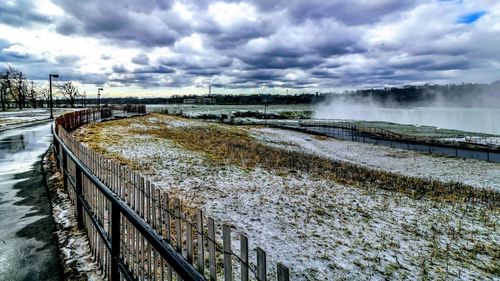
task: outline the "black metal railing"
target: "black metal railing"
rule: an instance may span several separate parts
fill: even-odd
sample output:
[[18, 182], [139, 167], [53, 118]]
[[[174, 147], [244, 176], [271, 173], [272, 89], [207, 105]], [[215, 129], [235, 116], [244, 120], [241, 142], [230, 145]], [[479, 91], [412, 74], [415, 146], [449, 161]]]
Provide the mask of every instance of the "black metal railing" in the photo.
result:
[[[272, 260], [268, 263], [265, 251], [257, 246], [250, 246], [248, 237], [233, 225], [225, 223], [220, 227], [213, 218], [205, 216], [202, 210], [193, 208], [183, 204], [179, 198], [171, 197], [165, 189], [156, 186], [141, 175], [113, 160], [107, 158], [80, 142], [71, 132], [84, 124], [116, 118], [141, 115], [145, 113], [145, 106], [136, 105], [123, 108], [113, 108], [109, 115], [97, 110], [84, 110], [67, 114], [56, 119], [56, 126], [54, 130], [54, 141], [59, 165], [64, 177], [64, 184], [76, 208], [79, 227], [86, 230], [92, 254], [106, 279], [137, 280], [213, 280], [222, 279], [226, 281], [239, 280], [245, 281], [250, 280], [265, 281], [269, 279], [288, 281], [290, 276], [288, 267]], [[268, 264], [273, 264], [276, 270], [267, 271]]]
[[[184, 280], [205, 280], [205, 278], [178, 253], [175, 250], [161, 235], [157, 234], [153, 228], [98, 178], [91, 172], [59, 137], [54, 131], [54, 142], [57, 158], [64, 176], [64, 184], [66, 188], [71, 184], [74, 193], [76, 194], [76, 215], [79, 227], [84, 229], [84, 217], [90, 220], [101, 239], [110, 256], [109, 273], [109, 280], [134, 280], [133, 273], [128, 270], [126, 265], [121, 257], [120, 245], [121, 223], [125, 217], [133, 226], [159, 254], [179, 277]], [[110, 228], [103, 225], [103, 220], [97, 218], [101, 214], [96, 214], [84, 195], [84, 179], [90, 182], [100, 194], [98, 200], [107, 199], [106, 204], [111, 205], [110, 212], [111, 217], [107, 218], [111, 226]], [[76, 177], [73, 177], [69, 171], [69, 160], [74, 166]]]

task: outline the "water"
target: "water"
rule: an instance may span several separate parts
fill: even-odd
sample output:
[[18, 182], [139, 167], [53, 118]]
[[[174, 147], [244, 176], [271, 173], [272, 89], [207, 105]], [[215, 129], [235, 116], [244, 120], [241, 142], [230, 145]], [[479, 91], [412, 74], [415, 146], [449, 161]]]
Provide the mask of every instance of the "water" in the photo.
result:
[[51, 140], [50, 123], [18, 129], [10, 130], [0, 133], [0, 280], [61, 280], [58, 252], [54, 235], [55, 227], [41, 169], [41, 157], [50, 145]]
[[452, 107], [425, 107], [403, 108], [388, 108], [340, 103], [318, 106], [315, 118], [334, 119], [362, 120], [367, 121], [379, 121], [406, 124], [434, 126], [440, 128], [460, 130], [471, 132], [486, 133], [500, 135], [500, 109], [496, 108], [474, 108]]
[[283, 105], [279, 104], [275, 105], [266, 105], [268, 106], [260, 105], [214, 105], [192, 104], [153, 104], [151, 105], [147, 105], [147, 112], [158, 112], [167, 110], [171, 113], [177, 113], [181, 112], [186, 115], [193, 116], [204, 114], [213, 114], [217, 115], [224, 114], [230, 114], [235, 111], [258, 111], [262, 112], [266, 111], [269, 113], [278, 113], [286, 111], [311, 111], [314, 106], [305, 104]]

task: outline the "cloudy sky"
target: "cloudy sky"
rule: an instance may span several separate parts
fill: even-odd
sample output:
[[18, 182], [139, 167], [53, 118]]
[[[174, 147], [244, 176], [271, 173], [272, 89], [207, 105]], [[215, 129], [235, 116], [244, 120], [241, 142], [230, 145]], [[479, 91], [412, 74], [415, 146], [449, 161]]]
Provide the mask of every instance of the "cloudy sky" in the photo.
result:
[[12, 64], [26, 72], [29, 79], [46, 80], [49, 73], [59, 73], [62, 80], [79, 81], [89, 93], [95, 91], [97, 86], [105, 86], [105, 93], [111, 95], [148, 95], [192, 93], [206, 93], [209, 83], [216, 92], [291, 92], [338, 90], [420, 83], [479, 82], [491, 82], [500, 79], [500, 0], [273, 0], [233, 1], [183, 0], [84, 0], [1, 0], [0, 5], [0, 65]]

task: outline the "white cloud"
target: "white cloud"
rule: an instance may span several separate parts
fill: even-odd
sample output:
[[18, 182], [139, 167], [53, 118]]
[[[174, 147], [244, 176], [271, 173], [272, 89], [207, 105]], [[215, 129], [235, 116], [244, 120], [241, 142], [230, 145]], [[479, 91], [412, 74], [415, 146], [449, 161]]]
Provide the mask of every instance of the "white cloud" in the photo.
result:
[[[356, 5], [341, 1], [298, 0], [294, 1], [275, 0], [272, 4], [267, 1], [183, 1], [145, 2], [133, 0], [103, 3], [99, 0], [88, 0], [77, 5], [71, 0], [40, 0], [25, 9], [36, 9], [29, 18], [22, 18], [23, 25], [19, 25], [20, 18], [1, 18], [0, 30], [0, 63], [21, 63], [29, 69], [25, 72], [38, 72], [42, 78], [48, 71], [70, 71], [74, 77], [94, 77], [85, 82], [106, 82], [110, 85], [142, 89], [148, 87], [157, 91], [171, 87], [203, 86], [208, 83], [238, 87], [328, 87], [350, 88], [419, 83], [424, 81], [457, 82], [466, 81], [491, 82], [500, 78], [500, 2], [491, 0], [439, 1], [435, 0], [415, 1], [376, 1], [356, 0]], [[471, 24], [456, 23], [460, 16], [483, 10], [486, 14]], [[0, 4], [0, 8], [18, 9], [16, 2], [8, 1]], [[113, 73], [113, 65], [127, 69], [129, 73]], [[136, 65], [131, 60], [140, 56], [149, 58]], [[129, 89], [117, 87], [116, 92]]]
[[255, 7], [250, 4], [244, 2], [234, 3], [228, 3], [219, 1], [209, 5], [208, 14], [210, 18], [223, 27], [233, 27], [242, 24], [246, 22], [255, 22], [258, 16]]

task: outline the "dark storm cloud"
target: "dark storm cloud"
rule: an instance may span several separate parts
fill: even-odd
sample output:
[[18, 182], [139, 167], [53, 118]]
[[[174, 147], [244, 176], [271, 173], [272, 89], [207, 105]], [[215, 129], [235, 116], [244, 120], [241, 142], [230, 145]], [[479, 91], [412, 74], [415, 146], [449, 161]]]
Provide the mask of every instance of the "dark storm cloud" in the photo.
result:
[[174, 73], [175, 71], [175, 69], [161, 65], [157, 66], [149, 66], [141, 67], [137, 68], [132, 71], [134, 73], [152, 73], [163, 74]]
[[128, 71], [123, 65], [113, 65], [112, 70], [115, 73], [123, 74], [124, 73], [129, 73], [129, 69]]
[[315, 20], [325, 18], [333, 18], [348, 25], [356, 25], [376, 22], [381, 20], [381, 18], [387, 15], [402, 11], [412, 7], [418, 2], [414, 0], [387, 0], [375, 1], [353, 0], [349, 1], [339, 0], [323, 1], [325, 0], [311, 0], [307, 1], [293, 1], [289, 9], [292, 19], [298, 22], [302, 22], [307, 19], [311, 19]]
[[223, 68], [230, 67], [233, 62], [233, 59], [227, 57], [221, 56], [215, 56], [211, 57], [207, 56], [199, 56], [193, 55], [191, 56], [162, 57], [158, 59], [158, 64], [166, 66], [173, 67], [185, 70], [191, 70], [209, 68]]
[[236, 75], [240, 78], [247, 80], [248, 80], [271, 81], [281, 79], [282, 77], [282, 72], [280, 71], [273, 70], [269, 69], [266, 69], [262, 70], [257, 70], [245, 71], [238, 74]]
[[222, 69], [214, 68], [210, 69], [208, 68], [199, 68], [195, 69], [189, 69], [184, 72], [191, 75], [200, 76], [211, 76], [218, 75], [222, 73]]
[[277, 32], [279, 26], [283, 24], [279, 19], [271, 17], [267, 17], [254, 22], [243, 22], [233, 27], [221, 27], [211, 18], [206, 18], [200, 23], [196, 29], [196, 31], [206, 35], [206, 37], [211, 45], [217, 49], [231, 49], [243, 45], [253, 38], [264, 38], [272, 35]]
[[140, 54], [132, 58], [131, 62], [132, 62], [139, 65], [149, 65], [149, 57], [145, 54]]
[[1, 49], [1, 45], [0, 47], [0, 63], [21, 64], [25, 65], [24, 64], [28, 65], [41, 62], [46, 62], [46, 59], [27, 53], [23, 53], [11, 51], [9, 50]]
[[258, 23], [255, 25], [250, 25], [236, 29], [227, 31], [217, 28], [210, 30], [205, 29], [200, 31], [206, 32], [211, 45], [218, 49], [232, 49], [236, 47], [240, 46], [246, 43], [250, 40], [256, 38], [262, 37], [266, 37], [273, 34], [273, 31], [271, 27], [263, 25], [262, 23]]
[[399, 62], [391, 63], [388, 67], [396, 69], [404, 69], [413, 70], [428, 71], [451, 70], [468, 69], [472, 64], [470, 61], [460, 57], [452, 56], [438, 56], [432, 55], [428, 56], [413, 57]]
[[134, 1], [130, 0], [120, 1], [107, 1], [93, 0], [87, 1], [55, 0], [55, 3], [59, 5], [69, 15], [58, 23], [56, 30], [63, 35], [80, 34], [90, 36], [98, 36], [110, 40], [126, 41], [143, 46], [155, 46], [170, 45], [176, 41], [181, 35], [187, 32], [183, 24], [170, 9], [171, 5], [170, 1]]
[[0, 23], [6, 24], [19, 27], [20, 26], [29, 26], [36, 23], [46, 24], [51, 22], [51, 20], [48, 16], [38, 13], [32, 1], [26, 0], [18, 0], [13, 2], [1, 1], [0, 4]]
[[268, 53], [266, 54], [255, 55], [249, 54], [250, 55], [241, 56], [240, 59], [247, 64], [249, 69], [284, 69], [295, 68], [308, 69], [313, 67], [317, 65], [322, 61], [320, 58], [312, 56], [291, 56], [283, 55], [285, 56], [273, 55]]

